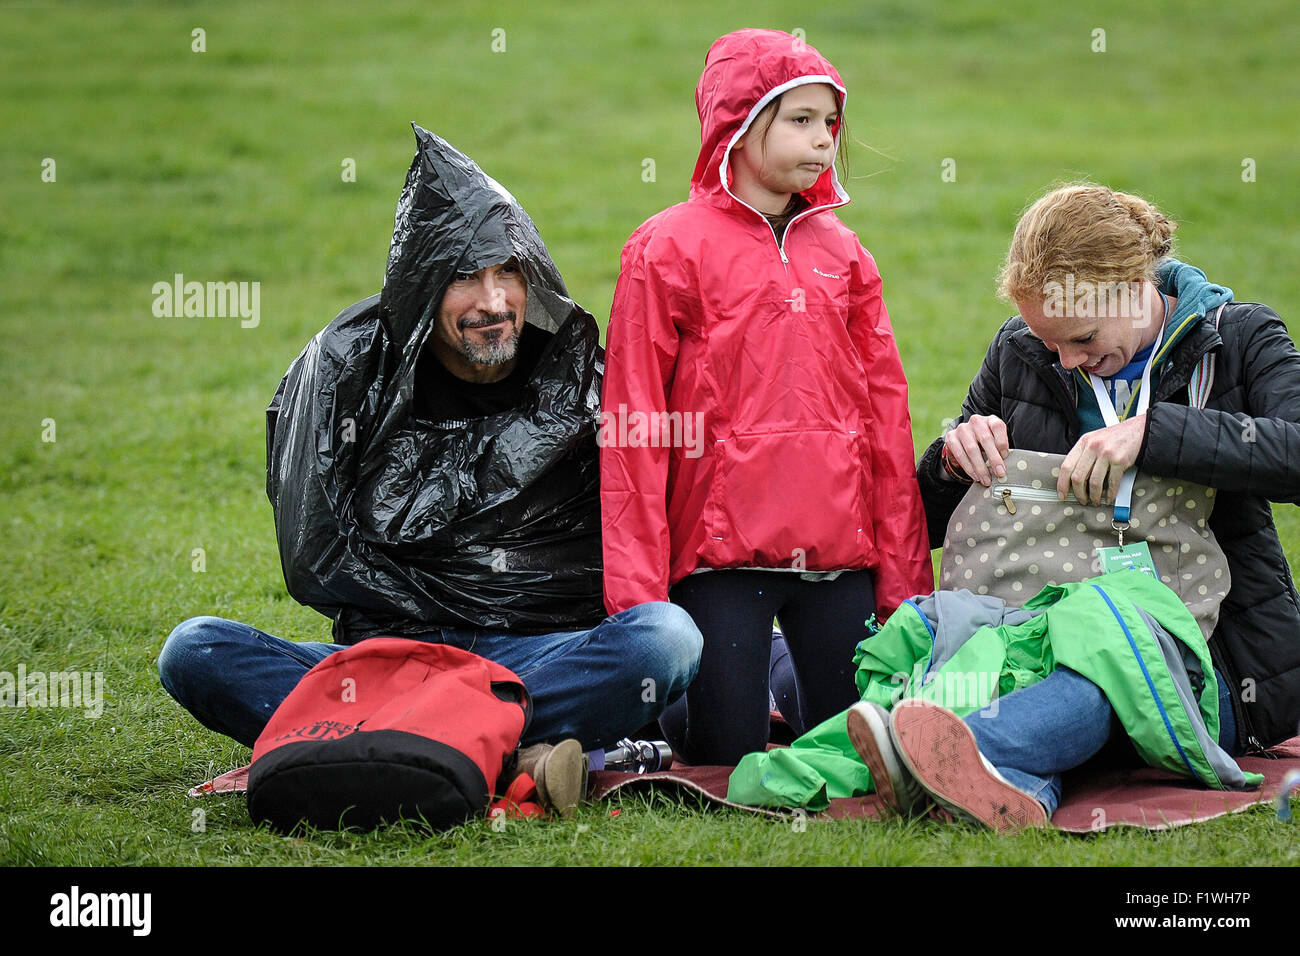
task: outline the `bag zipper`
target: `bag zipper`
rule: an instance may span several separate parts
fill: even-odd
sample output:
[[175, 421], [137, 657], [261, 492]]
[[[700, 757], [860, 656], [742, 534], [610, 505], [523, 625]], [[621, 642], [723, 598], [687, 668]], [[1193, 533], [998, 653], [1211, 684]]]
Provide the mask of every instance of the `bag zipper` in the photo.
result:
[[1016, 507], [1014, 497], [1024, 500], [1037, 501], [1051, 501], [1061, 504], [1072, 503], [1079, 503], [1077, 498], [1071, 493], [1067, 493], [1066, 499], [1061, 502], [1055, 489], [1039, 488], [1001, 484], [992, 486], [992, 490], [995, 496], [1001, 496], [1001, 502], [1007, 509], [1009, 514], [1016, 515]]

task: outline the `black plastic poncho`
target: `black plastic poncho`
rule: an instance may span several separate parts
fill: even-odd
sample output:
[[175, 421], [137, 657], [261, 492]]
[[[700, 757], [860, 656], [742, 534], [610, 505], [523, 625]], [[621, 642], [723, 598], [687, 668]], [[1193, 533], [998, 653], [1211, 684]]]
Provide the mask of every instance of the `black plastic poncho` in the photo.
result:
[[[417, 151], [397, 206], [394, 232], [382, 293], [347, 308], [314, 338], [290, 367], [267, 411], [267, 485], [288, 593], [335, 620], [334, 640], [348, 644], [373, 634], [417, 635], [442, 627], [544, 632], [591, 627], [603, 618], [596, 430], [604, 359], [594, 318], [572, 302], [533, 222], [510, 194], [446, 141], [416, 125]], [[526, 321], [553, 333], [529, 381], [530, 399], [517, 409], [465, 422], [430, 423], [412, 417], [416, 365], [452, 276], [503, 262], [514, 256], [528, 281]]]

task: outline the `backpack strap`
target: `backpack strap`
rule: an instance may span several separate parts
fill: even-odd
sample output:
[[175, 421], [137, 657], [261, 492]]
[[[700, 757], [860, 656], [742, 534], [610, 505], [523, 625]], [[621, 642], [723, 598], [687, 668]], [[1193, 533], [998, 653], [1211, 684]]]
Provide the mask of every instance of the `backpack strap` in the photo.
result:
[[[1189, 405], [1194, 408], [1204, 408], [1212, 390], [1215, 372], [1215, 354], [1211, 350], [1203, 356], [1191, 375], [1188, 388], [1189, 396]], [[1225, 304], [1219, 306], [1214, 318], [1216, 332], [1218, 329]]]

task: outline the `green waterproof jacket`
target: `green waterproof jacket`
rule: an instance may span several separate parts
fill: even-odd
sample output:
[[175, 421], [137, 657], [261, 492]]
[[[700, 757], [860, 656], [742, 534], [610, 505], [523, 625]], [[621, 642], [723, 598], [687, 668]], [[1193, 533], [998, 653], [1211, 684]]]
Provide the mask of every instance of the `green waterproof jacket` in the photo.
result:
[[[1020, 609], [968, 591], [941, 591], [903, 603], [880, 630], [860, 643], [855, 657], [857, 686], [862, 698], [890, 708], [901, 699], [915, 697], [934, 701], [962, 715], [985, 708], [995, 716], [998, 698], [1042, 679], [1063, 664], [1097, 684], [1106, 695], [1136, 749], [1148, 764], [1195, 778], [1215, 789], [1247, 789], [1260, 785], [1262, 777], [1242, 772], [1218, 744], [1218, 688], [1208, 648], [1196, 622], [1176, 594], [1161, 582], [1136, 570], [1125, 570], [1070, 584], [1046, 587]], [[748, 806], [826, 808], [830, 799], [873, 792], [871, 776], [848, 739], [845, 711], [816, 726], [787, 748], [745, 756], [730, 777], [728, 799]]]

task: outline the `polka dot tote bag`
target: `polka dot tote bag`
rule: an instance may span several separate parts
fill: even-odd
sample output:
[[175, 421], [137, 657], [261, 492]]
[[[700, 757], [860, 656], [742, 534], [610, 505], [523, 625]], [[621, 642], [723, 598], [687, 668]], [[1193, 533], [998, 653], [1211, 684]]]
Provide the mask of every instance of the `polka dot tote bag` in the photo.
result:
[[[1056, 487], [1063, 455], [1013, 450], [1007, 460], [1007, 478], [996, 480], [989, 489], [975, 482], [952, 514], [946, 530], [940, 574], [940, 588], [994, 595], [1012, 605], [1020, 606], [1045, 586], [1082, 580], [1102, 573], [1097, 548], [1117, 546], [1112, 507], [1084, 505], [1072, 496], [1058, 502]], [[1216, 491], [1193, 483], [1138, 474], [1134, 487], [1129, 528], [1125, 532], [1125, 543], [1146, 541], [1161, 580], [1180, 595], [1208, 639], [1218, 621], [1219, 606], [1232, 584], [1226, 559], [1208, 523]]]

